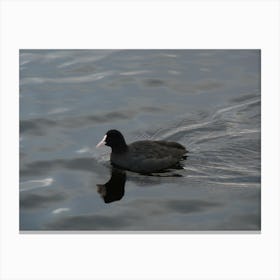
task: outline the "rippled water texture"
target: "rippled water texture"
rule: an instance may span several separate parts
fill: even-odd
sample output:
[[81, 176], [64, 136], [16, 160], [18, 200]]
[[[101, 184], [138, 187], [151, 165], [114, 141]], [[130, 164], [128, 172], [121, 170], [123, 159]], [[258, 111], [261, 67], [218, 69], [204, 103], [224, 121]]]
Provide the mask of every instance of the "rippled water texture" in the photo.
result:
[[[260, 89], [260, 51], [255, 50], [54, 50], [20, 50], [20, 230], [195, 230], [260, 230], [260, 122], [261, 118], [260, 109], [261, 102]], [[111, 127], [123, 132], [127, 142], [143, 139], [159, 139], [176, 141], [186, 146], [190, 152], [181, 169], [148, 176], [111, 169], [109, 161], [110, 148], [106, 147], [99, 149], [94, 147]]]

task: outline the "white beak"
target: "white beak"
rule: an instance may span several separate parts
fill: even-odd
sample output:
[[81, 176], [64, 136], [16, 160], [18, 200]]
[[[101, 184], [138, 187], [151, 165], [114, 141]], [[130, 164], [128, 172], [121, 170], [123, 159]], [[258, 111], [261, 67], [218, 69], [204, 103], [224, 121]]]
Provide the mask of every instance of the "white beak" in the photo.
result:
[[101, 141], [96, 145], [96, 148], [101, 147], [99, 146], [105, 145], [107, 136], [106, 134]]

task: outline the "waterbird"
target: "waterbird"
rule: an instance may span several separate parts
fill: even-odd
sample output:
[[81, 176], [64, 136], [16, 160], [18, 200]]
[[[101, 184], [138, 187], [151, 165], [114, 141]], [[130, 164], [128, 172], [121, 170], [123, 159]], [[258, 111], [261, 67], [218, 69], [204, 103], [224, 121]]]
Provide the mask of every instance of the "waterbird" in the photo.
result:
[[188, 152], [184, 146], [176, 142], [164, 141], [155, 141], [147, 140], [137, 141], [127, 145], [124, 137], [120, 131], [113, 129], [108, 131], [100, 142], [96, 146], [97, 148], [103, 145], [109, 146], [112, 150], [110, 158], [111, 164], [116, 167], [127, 170], [139, 173], [149, 173], [160, 172], [167, 169], [178, 167], [181, 160], [186, 158], [186, 153]]

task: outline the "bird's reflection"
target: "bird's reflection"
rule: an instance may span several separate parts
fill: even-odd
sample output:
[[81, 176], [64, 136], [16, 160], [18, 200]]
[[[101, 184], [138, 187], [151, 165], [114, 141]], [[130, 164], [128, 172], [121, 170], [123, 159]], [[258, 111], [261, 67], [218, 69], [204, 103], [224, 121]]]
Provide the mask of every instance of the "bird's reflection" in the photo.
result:
[[[120, 169], [116, 167], [112, 167], [111, 170], [111, 177], [109, 181], [104, 184], [97, 184], [97, 191], [103, 199], [105, 203], [109, 203], [120, 200], [122, 199], [125, 193], [125, 185], [127, 177], [126, 172], [125, 170]], [[143, 174], [139, 174], [140, 177], [141, 175], [141, 180], [142, 182], [146, 181], [150, 184], [153, 183], [156, 183], [152, 180], [147, 178], [153, 178], [176, 177], [182, 177], [182, 174], [180, 174], [172, 172], [170, 174], [170, 170], [164, 170], [159, 173]], [[181, 166], [177, 166], [173, 168], [179, 170], [184, 168]], [[136, 180], [136, 178], [133, 179]]]
[[109, 181], [104, 184], [97, 184], [97, 191], [103, 199], [105, 203], [110, 203], [116, 201], [121, 200], [124, 195], [125, 191], [126, 173], [124, 170], [116, 169], [117, 168], [112, 168], [111, 173], [111, 177]]

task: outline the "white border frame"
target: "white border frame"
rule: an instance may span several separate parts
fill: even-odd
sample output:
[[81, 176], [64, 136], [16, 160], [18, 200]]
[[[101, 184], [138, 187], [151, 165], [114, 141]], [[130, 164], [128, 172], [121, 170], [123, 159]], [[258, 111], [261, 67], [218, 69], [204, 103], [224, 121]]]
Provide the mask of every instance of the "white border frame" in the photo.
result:
[[[279, 240], [280, 236], [279, 227], [279, 142], [279, 76], [279, 2], [270, 0], [248, 1], [114, 1], [7, 1], [1, 1], [1, 195], [1, 279], [68, 279], [177, 279], [279, 279]], [[262, 234], [151, 234], [96, 234], [92, 235], [68, 234], [19, 234], [18, 223], [18, 95], [18, 55], [21, 48], [69, 48], [73, 49], [122, 48], [183, 48], [190, 49], [213, 48], [262, 49]]]

